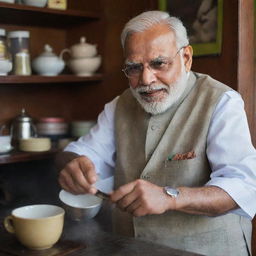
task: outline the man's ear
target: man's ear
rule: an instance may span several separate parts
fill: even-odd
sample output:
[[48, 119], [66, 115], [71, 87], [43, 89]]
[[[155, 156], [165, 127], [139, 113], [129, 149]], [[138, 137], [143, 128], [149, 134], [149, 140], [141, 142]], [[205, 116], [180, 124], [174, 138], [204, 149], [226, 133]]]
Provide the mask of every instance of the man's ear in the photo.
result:
[[186, 72], [189, 72], [191, 69], [192, 63], [193, 49], [191, 45], [189, 45], [185, 47], [184, 46], [183, 55], [185, 66]]

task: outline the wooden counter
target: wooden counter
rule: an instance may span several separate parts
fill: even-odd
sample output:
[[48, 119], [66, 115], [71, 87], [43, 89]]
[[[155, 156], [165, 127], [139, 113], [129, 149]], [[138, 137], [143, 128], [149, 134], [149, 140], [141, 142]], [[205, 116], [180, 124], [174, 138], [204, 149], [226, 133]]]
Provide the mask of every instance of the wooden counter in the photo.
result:
[[[69, 253], [65, 255], [65, 251], [56, 255], [60, 256], [64, 255], [77, 256], [134, 256], [136, 255], [141, 256], [145, 255], [150, 256], [199, 256], [199, 254], [191, 253], [174, 249], [133, 238], [117, 236], [108, 231], [110, 227], [110, 222], [106, 219], [110, 217], [102, 209], [99, 214], [93, 219], [86, 221], [85, 220], [77, 222], [70, 220], [67, 215], [65, 219], [64, 231], [59, 244], [65, 245], [65, 241], [74, 242], [78, 244], [81, 248]], [[3, 229], [3, 224], [0, 227], [0, 248], [9, 243], [14, 243], [13, 249], [16, 245], [21, 248], [14, 238]], [[31, 254], [23, 251], [20, 255], [29, 256], [31, 255], [36, 256], [36, 255], [45, 256], [52, 255], [46, 249], [44, 254], [42, 250], [39, 254], [34, 252]], [[4, 216], [9, 212], [0, 210], [1, 219], [0, 220], [2, 223]], [[0, 252], [0, 256], [7, 255], [13, 255], [5, 252]]]

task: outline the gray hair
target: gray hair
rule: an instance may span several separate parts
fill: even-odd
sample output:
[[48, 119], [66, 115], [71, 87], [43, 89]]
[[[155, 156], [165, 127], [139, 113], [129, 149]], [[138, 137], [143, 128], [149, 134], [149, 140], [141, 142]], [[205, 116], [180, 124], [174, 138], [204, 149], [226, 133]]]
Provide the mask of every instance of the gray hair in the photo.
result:
[[152, 26], [158, 24], [166, 24], [169, 26], [170, 30], [174, 32], [176, 39], [176, 44], [177, 48], [184, 47], [182, 46], [186, 46], [190, 43], [189, 42], [186, 29], [183, 24], [181, 20], [175, 17], [171, 16], [166, 12], [160, 11], [146, 11], [128, 21], [125, 26], [121, 34], [121, 43], [124, 50], [124, 48], [126, 39], [130, 35], [137, 32], [142, 32], [148, 29]]

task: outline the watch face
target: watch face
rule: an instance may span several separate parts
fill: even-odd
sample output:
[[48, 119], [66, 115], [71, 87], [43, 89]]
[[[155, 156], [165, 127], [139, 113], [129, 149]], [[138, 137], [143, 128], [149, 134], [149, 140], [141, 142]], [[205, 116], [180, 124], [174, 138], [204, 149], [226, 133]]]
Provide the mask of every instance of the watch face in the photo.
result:
[[172, 197], [176, 197], [175, 198], [178, 196], [179, 192], [177, 189], [167, 186], [168, 187], [164, 187], [165, 192]]

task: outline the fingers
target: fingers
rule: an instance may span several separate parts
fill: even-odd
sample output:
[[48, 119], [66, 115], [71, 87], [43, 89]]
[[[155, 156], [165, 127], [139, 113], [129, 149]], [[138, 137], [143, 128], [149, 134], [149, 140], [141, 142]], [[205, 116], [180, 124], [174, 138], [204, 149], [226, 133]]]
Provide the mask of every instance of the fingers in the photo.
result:
[[112, 193], [110, 197], [111, 197], [111, 201], [114, 203], [115, 203], [121, 199], [125, 196], [133, 191], [136, 185], [136, 181], [130, 183], [128, 183], [120, 187]]
[[129, 212], [130, 213], [135, 216], [140, 216], [145, 215], [144, 212], [141, 202], [141, 193], [140, 184], [144, 182], [140, 180], [136, 180], [136, 181], [126, 184], [120, 187], [115, 191], [111, 194], [111, 198], [112, 202], [116, 203], [117, 207], [123, 211]]
[[117, 201], [117, 205], [121, 210], [131, 212], [127, 210], [130, 206], [131, 209], [131, 205], [135, 203], [134, 202], [137, 200], [138, 196], [138, 193], [137, 195], [136, 191], [132, 190], [129, 194], [125, 195], [124, 197]]
[[136, 199], [138, 200], [133, 201], [133, 203], [129, 205], [126, 209], [126, 211], [133, 215], [134, 216], [142, 216], [144, 215], [139, 215], [139, 212], [138, 212], [141, 208], [141, 203], [140, 199]]
[[75, 159], [68, 163], [65, 167], [60, 173], [59, 178], [59, 182], [63, 189], [75, 194], [90, 193], [96, 193], [96, 188], [93, 188], [92, 185], [97, 179], [97, 175], [93, 164], [90, 159], [84, 156]]
[[[131, 213], [134, 216], [143, 216], [149, 214], [161, 214], [167, 210], [173, 208], [173, 199], [164, 193], [163, 188], [144, 180], [139, 179], [135, 181], [124, 185], [120, 187], [115, 191], [111, 194], [111, 198], [112, 202], [116, 203], [117, 207], [124, 211]], [[171, 207], [168, 206], [171, 204]]]
[[94, 165], [90, 159], [86, 157], [85, 159], [84, 157], [84, 161], [80, 161], [79, 163], [80, 165], [80, 169], [81, 169], [83, 173], [86, 178], [86, 179], [90, 184], [94, 184], [97, 180], [97, 177]]

